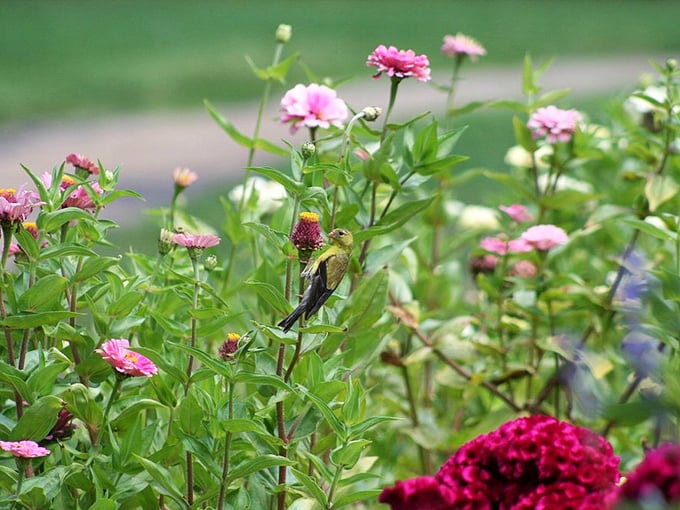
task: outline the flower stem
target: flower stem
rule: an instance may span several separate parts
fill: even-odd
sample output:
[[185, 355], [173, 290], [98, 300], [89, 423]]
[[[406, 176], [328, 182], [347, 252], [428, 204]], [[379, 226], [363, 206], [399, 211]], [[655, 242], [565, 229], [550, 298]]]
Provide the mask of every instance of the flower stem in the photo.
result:
[[450, 86], [448, 90], [446, 106], [446, 126], [447, 130], [450, 129], [451, 121], [453, 117], [453, 113], [452, 113], [454, 101], [454, 97], [456, 85], [461, 65], [465, 56], [463, 55], [457, 55], [455, 59], [453, 68], [451, 82]]
[[[190, 346], [194, 348], [196, 344], [197, 328], [197, 320], [193, 312], [198, 308], [198, 300], [200, 288], [200, 276], [198, 259], [193, 257], [191, 259], [194, 275], [194, 286], [192, 302], [191, 329]], [[189, 383], [193, 370], [194, 359], [193, 355], [190, 355], [187, 371], [187, 390], [188, 392]]]
[[[222, 463], [222, 474], [218, 499], [217, 510], [223, 510], [224, 506], [224, 499], [226, 494], [227, 484], [227, 480], [229, 475], [230, 465], [231, 442], [232, 436], [231, 430], [225, 433], [225, 440]], [[229, 420], [233, 419], [233, 405], [234, 401], [233, 397], [234, 391], [234, 386], [230, 380], [226, 380], [228, 400], [228, 418]]]
[[384, 119], [382, 131], [380, 139], [381, 145], [387, 135], [388, 127], [388, 122], [394, 106], [397, 94], [398, 89], [401, 79], [396, 77], [392, 77], [391, 82], [390, 93], [388, 107]]

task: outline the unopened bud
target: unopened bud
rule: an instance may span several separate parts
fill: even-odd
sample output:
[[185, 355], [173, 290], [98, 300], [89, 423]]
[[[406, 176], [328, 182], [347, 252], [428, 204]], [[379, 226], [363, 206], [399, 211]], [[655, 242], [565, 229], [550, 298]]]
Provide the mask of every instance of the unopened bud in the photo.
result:
[[367, 121], [374, 121], [382, 114], [382, 108], [376, 107], [368, 106], [370, 107], [366, 107], [362, 110], [363, 118]]
[[666, 60], [666, 66], [668, 70], [675, 70], [677, 67], [677, 60], [672, 58], [670, 58]]
[[301, 147], [301, 152], [302, 156], [304, 159], [308, 159], [312, 157], [315, 153], [316, 149], [315, 144], [311, 142], [305, 142]]
[[158, 244], [158, 250], [161, 255], [165, 255], [169, 253], [175, 246], [173, 238], [174, 234], [172, 231], [162, 228], [160, 234]]
[[204, 262], [204, 269], [208, 272], [210, 272], [214, 270], [217, 266], [218, 261], [216, 256], [214, 255], [210, 255], [208, 256], [207, 256]]
[[280, 24], [277, 28], [275, 34], [276, 41], [283, 44], [287, 43], [290, 39], [292, 35], [292, 29], [291, 25], [285, 24]]

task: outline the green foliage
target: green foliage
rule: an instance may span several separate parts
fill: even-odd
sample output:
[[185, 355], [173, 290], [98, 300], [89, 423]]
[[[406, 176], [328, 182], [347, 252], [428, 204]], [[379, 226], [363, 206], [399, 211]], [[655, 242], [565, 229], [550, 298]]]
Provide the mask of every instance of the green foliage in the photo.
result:
[[[398, 478], [433, 473], [455, 447], [513, 417], [527, 413], [546, 413], [606, 431], [620, 453], [639, 458], [643, 438], [652, 430], [658, 440], [677, 435], [677, 318], [680, 305], [679, 162], [674, 145], [679, 137], [677, 69], [670, 63], [659, 69], [666, 100], [636, 94], [652, 108], [640, 123], [618, 108], [605, 129], [580, 118], [563, 140], [551, 141], [527, 127], [528, 118], [541, 108], [563, 98], [564, 92], [542, 92], [539, 81], [548, 64], [535, 68], [528, 57], [522, 72], [526, 101], [493, 103], [514, 113], [506, 128], [516, 139], [506, 167], [459, 171], [467, 129], [456, 116], [467, 107], [447, 108], [443, 122], [426, 113], [399, 125], [383, 117], [382, 128], [371, 127], [363, 110], [342, 129], [308, 129], [315, 149], [281, 146], [244, 134], [205, 103], [216, 124], [250, 153], [240, 197], [222, 199], [225, 221], [208, 224], [183, 212], [177, 199], [187, 188], [179, 183], [162, 218], [159, 254], [111, 253], [104, 204], [136, 193], [116, 189], [119, 170], [100, 169], [98, 180], [64, 164], [54, 168], [49, 186], [27, 168], [41, 201], [35, 205], [37, 232], [0, 211], [4, 248], [0, 284], [0, 325], [5, 341], [0, 347], [0, 439], [38, 441], [51, 454], [15, 463], [3, 454], [0, 465], [1, 502], [32, 508], [259, 508], [324, 509], [375, 505], [380, 488]], [[325, 233], [338, 226], [353, 231], [355, 244], [346, 277], [320, 310], [285, 335], [276, 323], [295, 306], [307, 283], [301, 275], [311, 254], [292, 235], [302, 210], [315, 213]], [[524, 204], [525, 217], [458, 202], [460, 185], [481, 178], [501, 184], [497, 204]], [[288, 76], [298, 55], [281, 60], [278, 50], [269, 68], [252, 67], [266, 88]], [[175, 228], [188, 235], [221, 233], [211, 247], [182, 247]], [[548, 247], [530, 240], [528, 225], [561, 228], [565, 238], [547, 236]], [[286, 156], [285, 165], [252, 166], [255, 150]], [[92, 203], [86, 207], [65, 207], [66, 200], [81, 191]], [[113, 341], [125, 339], [132, 345], [119, 356], [108, 353]], [[399, 106], [398, 81], [391, 82], [390, 103]], [[156, 366], [153, 373], [136, 373], [145, 363]]]

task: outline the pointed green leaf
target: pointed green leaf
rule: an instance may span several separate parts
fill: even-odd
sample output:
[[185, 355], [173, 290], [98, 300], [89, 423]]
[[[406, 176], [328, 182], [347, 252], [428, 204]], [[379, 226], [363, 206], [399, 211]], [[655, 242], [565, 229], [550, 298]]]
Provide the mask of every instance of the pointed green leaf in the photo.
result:
[[61, 276], [52, 273], [41, 278], [31, 287], [19, 297], [18, 303], [21, 310], [27, 312], [33, 312], [51, 308], [54, 303], [61, 297], [68, 284], [67, 280]]
[[645, 187], [645, 196], [649, 203], [649, 208], [651, 212], [654, 212], [660, 205], [674, 197], [680, 189], [680, 187], [671, 176], [655, 174], [647, 180]]
[[24, 413], [15, 426], [10, 435], [10, 440], [16, 441], [25, 440], [40, 441], [44, 439], [48, 434], [57, 421], [59, 412], [62, 408], [62, 400], [54, 395], [48, 395], [37, 400], [32, 404], [24, 409]]
[[37, 225], [39, 230], [47, 232], [53, 232], [60, 228], [63, 225], [72, 221], [79, 220], [87, 222], [95, 221], [92, 215], [81, 209], [73, 207], [70, 207], [39, 215], [37, 221]]
[[[308, 475], [298, 469], [292, 468], [291, 470], [295, 476], [296, 479], [304, 486], [307, 491], [323, 508], [327, 508], [328, 504], [328, 497], [325, 491], [319, 486], [315, 480]], [[336, 508], [334, 504], [332, 508]]]
[[40, 312], [28, 314], [8, 315], [4, 320], [0, 321], [0, 326], [7, 326], [16, 329], [23, 329], [39, 327], [43, 325], [52, 324], [73, 317], [78, 317], [82, 315], [78, 313], [65, 311], [50, 311], [46, 312]]

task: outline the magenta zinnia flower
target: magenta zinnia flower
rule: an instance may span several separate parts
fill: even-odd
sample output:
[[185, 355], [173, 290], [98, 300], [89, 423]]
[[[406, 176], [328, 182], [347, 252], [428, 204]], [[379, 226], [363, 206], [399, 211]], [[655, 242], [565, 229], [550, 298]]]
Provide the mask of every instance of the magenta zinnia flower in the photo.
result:
[[680, 503], [680, 444], [666, 443], [655, 449], [649, 451], [643, 460], [632, 472], [627, 475], [627, 480], [621, 487], [619, 493], [619, 500], [622, 504], [626, 502], [635, 501], [642, 503], [648, 500], [656, 503], [675, 504]]
[[151, 377], [157, 373], [157, 366], [150, 360], [144, 356], [136, 352], [129, 349], [129, 341], [126, 339], [112, 339], [102, 344], [101, 349], [96, 349], [95, 352], [99, 353], [114, 369], [120, 373], [131, 376], [140, 376]]
[[332, 125], [339, 128], [343, 128], [343, 121], [348, 117], [348, 110], [344, 101], [337, 97], [336, 91], [326, 86], [313, 83], [307, 86], [300, 84], [286, 92], [280, 103], [281, 117], [281, 123], [291, 123], [290, 132], [294, 133], [301, 127], [315, 128], [319, 127], [327, 129]]
[[586, 510], [606, 509], [611, 504], [619, 477], [618, 468], [619, 459], [613, 453], [611, 445], [602, 437], [589, 430], [545, 416], [531, 416], [510, 421], [488, 434], [482, 435], [463, 445], [440, 469], [434, 477], [421, 477], [396, 483], [394, 487], [385, 488], [380, 495], [380, 501], [390, 504], [393, 510], [419, 510], [444, 509], [473, 510], [497, 508], [516, 509], [535, 509], [570, 508]]
[[455, 36], [449, 35], [444, 35], [444, 43], [441, 48], [441, 52], [452, 57], [463, 56], [468, 55], [472, 61], [476, 61], [478, 56], [486, 55], [486, 49], [474, 39], [461, 33], [457, 33]]
[[0, 224], [11, 224], [24, 221], [36, 206], [43, 204], [38, 201], [38, 196], [35, 192], [26, 190], [24, 184], [17, 190], [10, 188], [0, 189]]
[[391, 78], [403, 79], [409, 77], [414, 77], [420, 81], [425, 82], [430, 80], [430, 71], [428, 58], [425, 54], [417, 56], [413, 50], [400, 50], [393, 46], [387, 47], [381, 44], [369, 55], [365, 65], [377, 67], [378, 71], [372, 78], [378, 79], [384, 71]]
[[504, 255], [508, 253], [523, 253], [534, 250], [532, 246], [528, 244], [525, 240], [521, 239], [508, 240], [501, 237], [485, 237], [480, 242], [480, 247], [483, 249], [499, 255]]
[[519, 238], [532, 247], [540, 251], [546, 251], [556, 246], [564, 244], [568, 241], [568, 234], [562, 229], [553, 225], [548, 224], [544, 225], [538, 225], [528, 228]]
[[47, 456], [52, 452], [49, 449], [39, 446], [36, 442], [28, 440], [21, 441], [12, 442], [8, 441], [0, 441], [0, 449], [10, 452], [16, 457], [23, 458], [33, 458]]
[[548, 143], [553, 144], [559, 142], [566, 142], [570, 141], [579, 121], [583, 119], [580, 113], [574, 109], [566, 110], [560, 109], [552, 105], [535, 110], [531, 116], [526, 126], [532, 130], [532, 138], [539, 138], [545, 136]]
[[66, 162], [71, 164], [78, 169], [81, 169], [93, 175], [99, 175], [99, 166], [87, 158], [79, 154], [75, 153], [71, 153], [65, 157]]
[[199, 234], [181, 233], [173, 235], [173, 241], [177, 244], [189, 248], [204, 248], [213, 247], [219, 244], [220, 238], [214, 235], [208, 234]]

